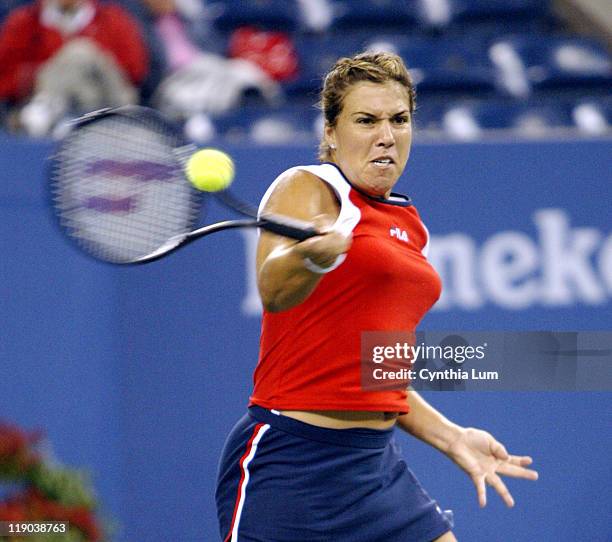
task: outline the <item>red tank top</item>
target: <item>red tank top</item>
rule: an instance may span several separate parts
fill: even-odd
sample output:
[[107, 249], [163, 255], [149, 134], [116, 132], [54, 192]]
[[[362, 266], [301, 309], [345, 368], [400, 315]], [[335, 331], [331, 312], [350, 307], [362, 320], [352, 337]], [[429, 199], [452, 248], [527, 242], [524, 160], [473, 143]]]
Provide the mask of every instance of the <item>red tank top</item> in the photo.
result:
[[[254, 389], [249, 402], [267, 408], [283, 410], [346, 410], [408, 412], [407, 390], [364, 391], [361, 386], [360, 364], [361, 354], [361, 332], [366, 331], [414, 331], [418, 323], [439, 297], [442, 283], [433, 268], [427, 261], [428, 233], [415, 208], [408, 200], [398, 198], [380, 201], [354, 189], [333, 164], [317, 165], [294, 168], [308, 171], [319, 177], [333, 188], [340, 202], [340, 214], [334, 226], [339, 230], [353, 235], [352, 245], [345, 257], [339, 257], [334, 270], [324, 275], [312, 293], [303, 303], [286, 311], [263, 314], [259, 361], [254, 376]], [[262, 200], [262, 208], [275, 187], [277, 180], [270, 187]]]

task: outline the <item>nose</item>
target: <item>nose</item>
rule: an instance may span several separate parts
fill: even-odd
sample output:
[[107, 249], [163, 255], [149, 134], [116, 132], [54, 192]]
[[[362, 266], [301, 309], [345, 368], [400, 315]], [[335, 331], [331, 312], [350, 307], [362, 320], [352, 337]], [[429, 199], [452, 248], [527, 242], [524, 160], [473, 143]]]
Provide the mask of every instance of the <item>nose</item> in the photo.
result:
[[380, 124], [377, 136], [377, 146], [381, 146], [386, 148], [390, 147], [395, 143], [395, 139], [391, 123], [388, 119], [384, 119]]

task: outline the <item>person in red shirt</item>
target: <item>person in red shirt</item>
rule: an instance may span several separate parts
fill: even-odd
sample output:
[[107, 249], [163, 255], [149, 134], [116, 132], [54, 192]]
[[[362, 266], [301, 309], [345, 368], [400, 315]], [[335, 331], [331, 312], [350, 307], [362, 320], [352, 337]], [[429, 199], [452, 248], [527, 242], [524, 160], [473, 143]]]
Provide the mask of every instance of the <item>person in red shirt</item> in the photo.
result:
[[410, 199], [391, 191], [406, 166], [412, 142], [412, 117], [415, 107], [414, 89], [408, 72], [400, 57], [386, 53], [366, 53], [338, 60], [325, 78], [321, 103], [326, 125], [320, 149], [321, 165], [293, 167], [279, 176], [264, 196], [259, 210], [315, 223], [322, 234], [300, 243], [262, 231], [256, 257], [258, 284], [264, 308], [260, 352], [248, 414], [234, 427], [227, 440], [220, 463], [216, 496], [221, 536], [226, 542], [243, 540], [367, 542], [454, 542], [451, 511], [445, 511], [426, 493], [408, 467], [392, 435], [395, 426], [438, 449], [464, 470], [474, 483], [481, 507], [486, 504], [486, 483], [493, 487], [509, 507], [515, 504], [500, 475], [535, 480], [538, 474], [526, 467], [532, 463], [531, 457], [511, 455], [490, 433], [452, 423], [404, 383], [392, 387], [364, 385], [361, 349], [364, 332], [391, 333], [402, 331], [410, 335], [441, 293], [440, 279], [426, 258], [430, 237]]
[[140, 28], [134, 19], [119, 5], [99, 3], [95, 0], [41, 0], [14, 10], [8, 17], [0, 30], [0, 99], [18, 106], [31, 99], [31, 103], [22, 112], [21, 119], [27, 130], [34, 135], [45, 135], [56, 120], [70, 110], [78, 113], [106, 106], [113, 106], [136, 102], [138, 98], [137, 88], [148, 73], [148, 55]]

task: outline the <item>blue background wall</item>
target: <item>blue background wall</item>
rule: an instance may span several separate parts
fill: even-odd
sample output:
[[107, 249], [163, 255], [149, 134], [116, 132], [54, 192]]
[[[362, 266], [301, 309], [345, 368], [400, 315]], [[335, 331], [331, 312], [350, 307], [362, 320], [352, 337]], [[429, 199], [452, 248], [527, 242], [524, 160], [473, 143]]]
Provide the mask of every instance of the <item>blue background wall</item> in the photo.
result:
[[[136, 542], [217, 540], [213, 495], [217, 460], [227, 432], [244, 411], [257, 355], [259, 318], [249, 301], [249, 236], [230, 231], [204, 240], [158, 263], [138, 268], [116, 268], [88, 260], [66, 243], [53, 224], [44, 199], [44, 164], [50, 145], [12, 139], [0, 142], [0, 417], [30, 428], [45, 428], [61, 461], [90, 467], [107, 512], [122, 524], [123, 539]], [[445, 278], [446, 296], [422, 323], [422, 329], [468, 330], [612, 330], [612, 244], [610, 233], [612, 146], [609, 141], [416, 145], [405, 175], [397, 189], [411, 195], [434, 238], [432, 254]], [[533, 455], [542, 478], [536, 483], [509, 481], [518, 506], [509, 511], [493, 496], [486, 510], [478, 510], [475, 493], [468, 479], [446, 459], [416, 440], [400, 436], [408, 462], [444, 508], [454, 508], [458, 538], [472, 541], [611, 540], [612, 526], [607, 510], [611, 500], [610, 393], [428, 393], [427, 398], [458, 423], [487, 428], [516, 453]], [[238, 164], [237, 188], [247, 200], [257, 201], [271, 180], [288, 166], [314, 162], [312, 148], [228, 148]], [[461, 284], [461, 264], [472, 270], [470, 284]], [[209, 220], [226, 216], [226, 212], [213, 206]], [[459, 261], [449, 256], [459, 244], [465, 249]]]

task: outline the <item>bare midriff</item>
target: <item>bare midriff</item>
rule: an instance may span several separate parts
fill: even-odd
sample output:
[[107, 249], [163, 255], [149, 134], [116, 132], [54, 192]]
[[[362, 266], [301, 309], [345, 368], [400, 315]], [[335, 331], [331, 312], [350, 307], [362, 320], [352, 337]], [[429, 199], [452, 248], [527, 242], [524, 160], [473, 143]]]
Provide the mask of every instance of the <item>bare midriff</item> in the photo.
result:
[[383, 430], [389, 428], [394, 425], [399, 414], [395, 412], [355, 411], [314, 411], [284, 410], [280, 414], [305, 423], [321, 427], [333, 429], [366, 428]]

